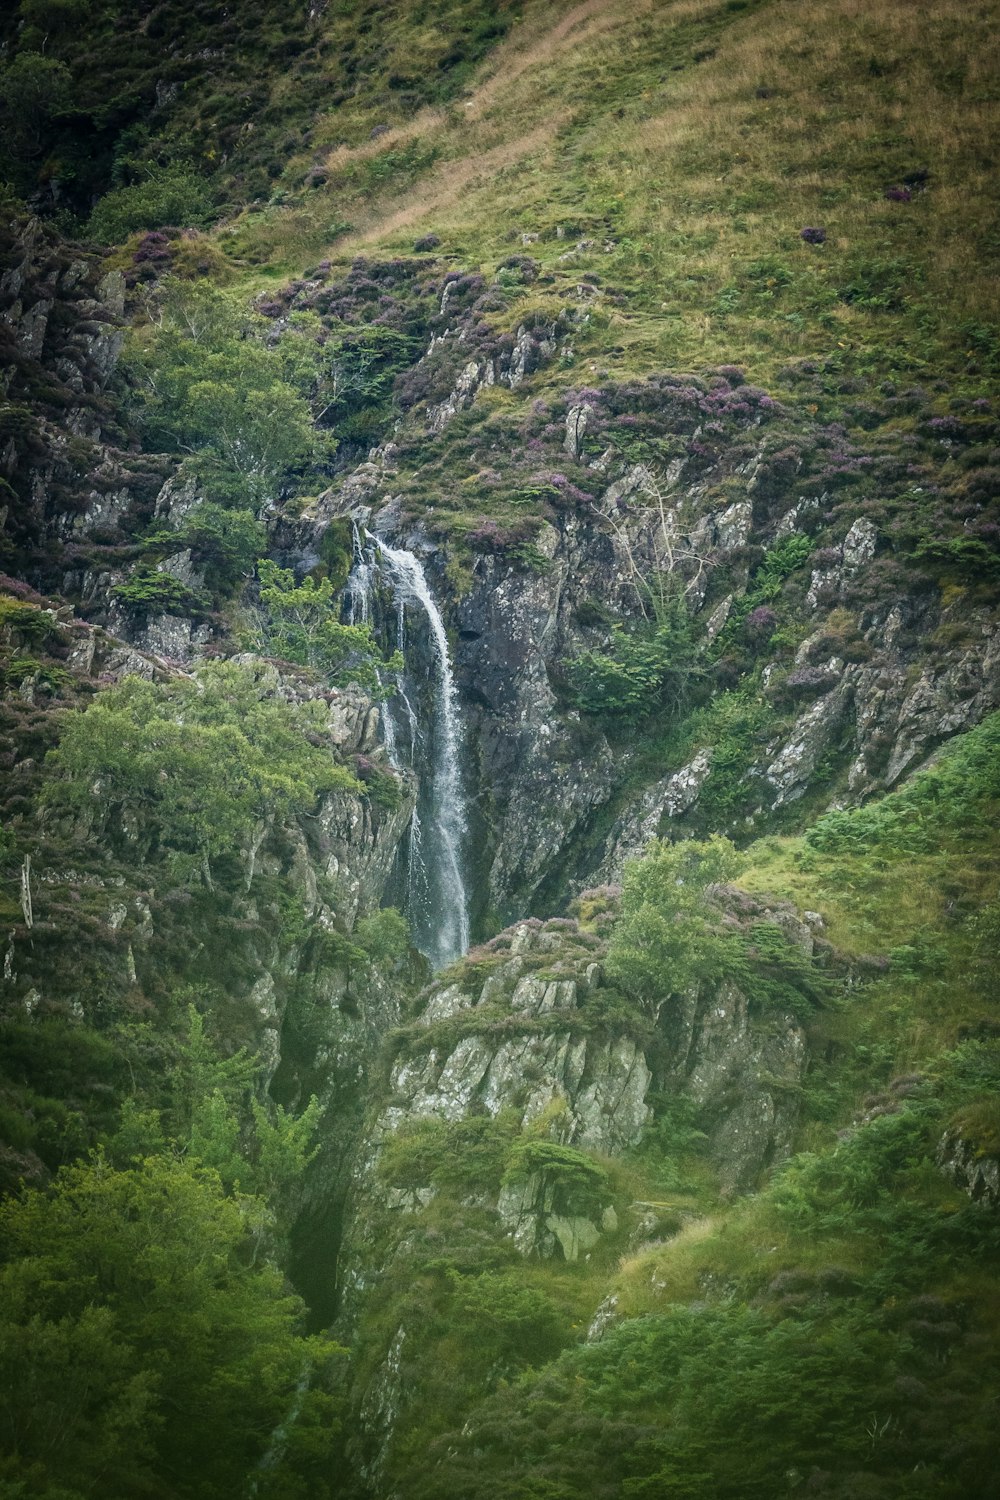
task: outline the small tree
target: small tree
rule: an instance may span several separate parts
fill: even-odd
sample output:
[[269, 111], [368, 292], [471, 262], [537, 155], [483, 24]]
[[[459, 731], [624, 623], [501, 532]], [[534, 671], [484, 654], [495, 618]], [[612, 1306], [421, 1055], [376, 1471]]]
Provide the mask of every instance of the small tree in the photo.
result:
[[204, 571], [206, 584], [216, 595], [226, 596], [236, 590], [240, 584], [251, 576], [256, 563], [266, 550], [267, 541], [265, 529], [250, 510], [228, 507], [211, 502], [203, 502], [192, 509], [177, 530], [158, 530], [144, 539], [144, 546], [161, 556], [180, 547], [190, 548], [193, 560]]
[[249, 841], [259, 825], [311, 809], [320, 791], [358, 788], [357, 780], [311, 737], [319, 727], [320, 706], [291, 706], [275, 696], [268, 669], [229, 662], [205, 664], [194, 676], [162, 685], [131, 678], [100, 695], [83, 714], [71, 716], [58, 749], [50, 754], [49, 764], [55, 774], [43, 792], [43, 800], [52, 807], [91, 812], [95, 803], [128, 818], [145, 836], [150, 857], [164, 859], [177, 876], [189, 876], [200, 868], [209, 879], [210, 860]]
[[[218, 1175], [191, 1159], [161, 1153], [117, 1171], [102, 1157], [62, 1170], [50, 1190], [32, 1190], [0, 1207], [0, 1349], [0, 1432], [11, 1493], [76, 1498], [105, 1492], [109, 1474], [119, 1494], [171, 1493], [181, 1499], [241, 1494], [309, 1369], [324, 1366], [337, 1351], [327, 1339], [300, 1336], [302, 1307], [272, 1265], [244, 1253], [260, 1207], [254, 1199], [225, 1196]], [[307, 1390], [299, 1396], [304, 1409], [327, 1398]]]
[[309, 395], [313, 381], [305, 356], [311, 348], [316, 361], [320, 350], [299, 338], [290, 352], [265, 340], [271, 325], [236, 296], [204, 285], [167, 284], [155, 321], [132, 336], [125, 360], [134, 380], [138, 415], [149, 430], [151, 439], [192, 455], [191, 463], [214, 499], [259, 508], [276, 493], [286, 473], [330, 452], [332, 438], [315, 430]]
[[402, 670], [403, 662], [398, 652], [383, 661], [370, 625], [343, 625], [338, 618], [332, 581], [307, 576], [297, 583], [293, 571], [279, 568], [272, 560], [263, 560], [258, 567], [261, 603], [268, 612], [261, 625], [261, 639], [265, 650], [286, 660], [312, 668], [339, 686], [354, 681], [376, 698], [384, 695], [379, 672], [391, 674]]
[[71, 74], [63, 63], [34, 52], [22, 52], [0, 74], [0, 138], [15, 162], [24, 162], [39, 156], [50, 141], [50, 127], [54, 119], [69, 107], [72, 88]]
[[627, 865], [623, 882], [622, 913], [612, 933], [607, 963], [608, 975], [657, 1013], [668, 996], [682, 992], [700, 981], [721, 976], [732, 963], [732, 939], [720, 932], [715, 914], [704, 899], [707, 886], [734, 878], [741, 866], [741, 857], [729, 841], [717, 835], [705, 842], [654, 843], [643, 858]]

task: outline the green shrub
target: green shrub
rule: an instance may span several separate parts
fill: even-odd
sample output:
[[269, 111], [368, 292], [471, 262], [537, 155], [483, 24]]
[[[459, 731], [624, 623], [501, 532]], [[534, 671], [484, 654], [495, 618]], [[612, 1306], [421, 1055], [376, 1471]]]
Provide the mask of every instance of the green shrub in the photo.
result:
[[38, 606], [20, 601], [9, 596], [0, 594], [0, 630], [8, 630], [16, 634], [23, 643], [38, 646], [48, 643], [58, 632], [59, 627], [53, 616]]
[[126, 582], [114, 586], [111, 590], [112, 597], [138, 616], [145, 617], [162, 613], [188, 615], [200, 612], [206, 601], [170, 573], [140, 564]]
[[676, 711], [684, 702], [695, 660], [688, 618], [681, 603], [672, 603], [654, 625], [632, 632], [617, 624], [613, 629], [611, 645], [607, 650], [586, 652], [565, 665], [576, 705], [584, 712], [608, 721], [638, 721], [656, 714]]
[[450, 1123], [437, 1119], [419, 1119], [404, 1131], [394, 1133], [385, 1144], [378, 1170], [383, 1181], [394, 1187], [414, 1188], [430, 1185], [452, 1192], [494, 1192], [499, 1190], [513, 1141], [518, 1131], [517, 1121], [512, 1115], [502, 1114], [496, 1117], [476, 1115]]
[[13, 165], [23, 166], [41, 155], [49, 143], [53, 122], [69, 107], [72, 93], [72, 80], [69, 70], [61, 61], [41, 55], [40, 49], [23, 51], [0, 71], [0, 141], [9, 153]]
[[[355, 681], [374, 697], [384, 696], [379, 672], [394, 673], [403, 667], [398, 653], [383, 661], [370, 625], [342, 625], [331, 579], [307, 576], [298, 583], [292, 570], [282, 569], [270, 560], [262, 560], [258, 568], [261, 602], [267, 612], [261, 622], [261, 642], [266, 652], [314, 669], [339, 686]], [[392, 790], [385, 784], [391, 779], [383, 776], [372, 797], [382, 805], [398, 805], [399, 785], [392, 777]]]
[[401, 958], [407, 953], [410, 939], [408, 922], [396, 908], [387, 907], [374, 914], [359, 919], [354, 928], [353, 936], [356, 942], [372, 960], [380, 962]]
[[625, 866], [621, 915], [613, 930], [606, 965], [609, 976], [655, 1012], [667, 996], [680, 993], [699, 981], [721, 977], [730, 962], [731, 938], [723, 935], [703, 899], [706, 885], [731, 878], [740, 869], [740, 858], [729, 841], [717, 836], [705, 843], [687, 841], [676, 844], [655, 843], [645, 857]]
[[192, 173], [179, 167], [159, 168], [145, 180], [130, 186], [113, 189], [102, 198], [92, 211], [87, 227], [88, 237], [107, 244], [120, 243], [135, 231], [156, 229], [166, 225], [192, 227], [203, 226], [211, 215], [211, 196], [206, 184]]
[[607, 1170], [578, 1149], [549, 1140], [528, 1137], [517, 1141], [510, 1153], [503, 1181], [507, 1184], [516, 1183], [536, 1174], [542, 1175], [547, 1185], [553, 1187], [555, 1205], [558, 1212], [588, 1215], [596, 1213], [607, 1200], [610, 1190]]
[[250, 577], [257, 561], [266, 551], [266, 530], [250, 510], [232, 509], [205, 501], [187, 514], [177, 539], [180, 544], [191, 549], [194, 562], [204, 571], [207, 586], [218, 594], [229, 594]]
[[276, 696], [267, 673], [231, 662], [202, 665], [193, 677], [161, 685], [131, 677], [100, 695], [84, 713], [70, 717], [60, 744], [46, 762], [53, 775], [42, 792], [45, 804], [71, 812], [94, 812], [94, 786], [100, 787], [100, 804], [107, 812], [133, 820], [149, 841], [150, 856], [163, 859], [180, 875], [189, 875], [249, 839], [258, 825], [311, 809], [320, 792], [334, 788], [355, 790], [358, 782], [309, 736], [317, 726], [316, 711], [308, 706], [293, 707]]
[[467, 1276], [453, 1270], [448, 1273], [454, 1298], [448, 1313], [459, 1330], [465, 1324], [470, 1341], [493, 1360], [520, 1367], [536, 1366], [557, 1355], [566, 1342], [570, 1329], [570, 1321], [565, 1310], [541, 1288], [526, 1282], [523, 1270], [484, 1272], [476, 1276]]
[[689, 840], [672, 845], [658, 841], [643, 858], [626, 866], [622, 897], [622, 913], [612, 932], [606, 963], [606, 973], [656, 1017], [666, 1000], [698, 985], [727, 979], [738, 986], [758, 1010], [782, 1010], [805, 1018], [827, 997], [828, 982], [812, 958], [791, 942], [777, 924], [763, 919], [735, 926], [709, 887], [731, 880], [739, 871], [743, 860], [728, 840], [716, 836], [705, 842]]

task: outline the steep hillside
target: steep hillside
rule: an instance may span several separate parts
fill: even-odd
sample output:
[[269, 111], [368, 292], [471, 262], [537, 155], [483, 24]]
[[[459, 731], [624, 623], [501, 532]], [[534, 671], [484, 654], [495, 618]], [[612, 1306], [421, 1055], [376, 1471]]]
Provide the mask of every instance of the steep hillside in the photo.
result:
[[1000, 893], [1000, 335], [995, 214], [996, 30], [987, 5], [709, 0], [252, 6], [25, 0], [0, 26], [0, 140], [8, 163], [0, 277], [0, 859], [4, 962], [0, 993], [0, 1492], [11, 1500], [122, 1497], [588, 1500], [606, 1496], [964, 1500], [996, 1493], [1000, 1035], [996, 958]]

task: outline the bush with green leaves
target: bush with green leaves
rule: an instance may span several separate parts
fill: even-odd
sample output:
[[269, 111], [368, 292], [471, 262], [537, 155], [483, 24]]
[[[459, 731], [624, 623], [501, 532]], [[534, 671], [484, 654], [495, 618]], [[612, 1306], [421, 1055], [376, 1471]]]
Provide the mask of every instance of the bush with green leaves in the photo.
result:
[[291, 569], [283, 569], [270, 560], [263, 560], [258, 567], [261, 603], [265, 612], [261, 621], [261, 643], [265, 652], [310, 668], [338, 686], [353, 682], [375, 697], [384, 696], [380, 674], [391, 674], [403, 669], [399, 653], [384, 661], [369, 625], [342, 625], [331, 579], [308, 576], [297, 582]]
[[674, 599], [659, 611], [655, 623], [632, 631], [616, 624], [608, 648], [588, 651], [565, 665], [575, 703], [584, 712], [610, 722], [617, 720], [634, 722], [667, 712], [674, 712], [683, 706], [694, 665], [694, 653], [689, 621], [682, 603]]
[[386, 907], [368, 916], [359, 918], [353, 932], [354, 941], [375, 962], [389, 962], [405, 957], [411, 940], [409, 926], [404, 916], [396, 908]]
[[0, 632], [10, 632], [20, 643], [38, 647], [48, 645], [58, 634], [59, 626], [52, 614], [37, 605], [17, 599], [7, 594], [0, 594]]
[[137, 567], [124, 582], [113, 586], [110, 594], [132, 614], [143, 620], [158, 614], [196, 615], [204, 609], [206, 601], [170, 572], [144, 564]]
[[509, 1367], [537, 1366], [556, 1356], [565, 1344], [570, 1333], [570, 1322], [566, 1309], [542, 1289], [527, 1282], [519, 1269], [497, 1272], [486, 1271], [474, 1276], [464, 1275], [453, 1269], [448, 1272], [453, 1298], [449, 1308], [449, 1319], [458, 1333], [465, 1327], [469, 1339], [488, 1351], [494, 1361], [502, 1361]]
[[41, 1500], [82, 1500], [103, 1490], [111, 1474], [117, 1494], [159, 1494], [165, 1474], [170, 1476], [170, 1493], [187, 1500], [242, 1493], [295, 1398], [310, 1412], [306, 1425], [329, 1416], [330, 1399], [313, 1386], [338, 1352], [328, 1339], [302, 1337], [302, 1308], [271, 1263], [248, 1254], [258, 1207], [257, 1200], [224, 1195], [219, 1176], [193, 1158], [159, 1153], [117, 1170], [102, 1156], [62, 1169], [50, 1188], [30, 1190], [0, 1206], [0, 1430], [5, 1457], [0, 1463], [4, 1494], [37, 1496]]
[[191, 456], [188, 461], [211, 499], [254, 509], [274, 499], [285, 476], [331, 453], [332, 438], [315, 427], [309, 396], [315, 383], [319, 346], [301, 336], [274, 344], [266, 338], [271, 325], [236, 295], [201, 283], [166, 285], [156, 321], [133, 333], [124, 360], [133, 382], [135, 413], [151, 442]]
[[184, 518], [179, 528], [171, 531], [157, 531], [146, 537], [144, 545], [149, 549], [162, 554], [182, 548], [190, 548], [193, 563], [203, 571], [207, 588], [215, 595], [224, 597], [236, 591], [242, 583], [251, 577], [256, 563], [266, 552], [267, 542], [266, 529], [250, 510], [230, 507], [206, 501], [194, 507]]
[[741, 858], [728, 840], [717, 836], [705, 842], [691, 840], [673, 844], [657, 841], [643, 858], [628, 865], [624, 875], [621, 916], [613, 929], [606, 966], [610, 977], [655, 1010], [669, 994], [679, 994], [698, 982], [722, 977], [730, 962], [731, 938], [720, 931], [717, 916], [704, 900], [706, 886], [735, 877], [741, 866]]
[[471, 1191], [498, 1193], [508, 1162], [512, 1145], [518, 1135], [518, 1121], [513, 1113], [503, 1112], [499, 1116], [476, 1115], [455, 1121], [426, 1118], [419, 1119], [406, 1129], [392, 1134], [386, 1143], [379, 1164], [379, 1173], [383, 1181], [394, 1187], [413, 1188], [430, 1185], [457, 1195]]
[[314, 739], [321, 724], [320, 705], [291, 706], [276, 695], [270, 669], [228, 662], [205, 664], [190, 677], [162, 684], [131, 678], [101, 694], [83, 713], [69, 717], [59, 748], [50, 755], [51, 776], [42, 795], [47, 806], [74, 814], [92, 814], [96, 805], [134, 827], [144, 840], [148, 858], [164, 861], [179, 879], [210, 870], [211, 861], [249, 841], [262, 826], [310, 810], [323, 790], [357, 790], [358, 782]]
[[22, 170], [45, 151], [53, 123], [70, 111], [73, 79], [62, 61], [44, 56], [40, 50], [22, 52], [0, 70], [0, 139], [16, 177], [25, 183], [30, 180]]
[[184, 227], [201, 227], [211, 215], [212, 197], [206, 183], [193, 173], [179, 166], [155, 169], [137, 183], [112, 189], [95, 206], [86, 227], [88, 237], [105, 244], [119, 243], [138, 230], [153, 230], [165, 225]]
[[509, 1186], [539, 1174], [553, 1193], [555, 1204], [559, 1212], [588, 1215], [598, 1212], [610, 1195], [609, 1177], [606, 1169], [580, 1149], [547, 1139], [528, 1136], [517, 1141], [511, 1150], [503, 1180]]
[[717, 835], [705, 841], [654, 842], [644, 857], [626, 866], [620, 916], [612, 931], [606, 963], [607, 975], [656, 1017], [667, 1000], [699, 986], [725, 979], [737, 985], [758, 1010], [781, 1010], [806, 1018], [826, 997], [830, 983], [812, 958], [793, 943], [777, 923], [766, 919], [733, 923], [712, 887], [730, 881], [738, 874], [744, 859], [727, 839]]

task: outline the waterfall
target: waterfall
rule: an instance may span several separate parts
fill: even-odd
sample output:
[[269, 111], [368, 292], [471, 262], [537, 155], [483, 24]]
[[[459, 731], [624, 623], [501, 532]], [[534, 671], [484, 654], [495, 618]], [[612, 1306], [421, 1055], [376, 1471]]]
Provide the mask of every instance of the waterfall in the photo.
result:
[[[465, 953], [469, 942], [468, 899], [463, 872], [463, 844], [466, 831], [466, 805], [460, 765], [461, 729], [458, 698], [444, 623], [419, 559], [407, 550], [395, 548], [373, 536], [365, 548], [356, 536], [355, 563], [346, 590], [350, 623], [371, 623], [377, 581], [382, 574], [392, 590], [396, 608], [396, 644], [408, 665], [393, 697], [382, 705], [383, 731], [389, 760], [399, 769], [405, 762], [419, 772], [420, 790], [410, 829], [406, 881], [406, 906], [416, 944], [438, 969]], [[414, 650], [407, 651], [407, 614], [416, 610], [423, 618], [431, 651], [430, 691], [423, 689], [413, 664]]]

